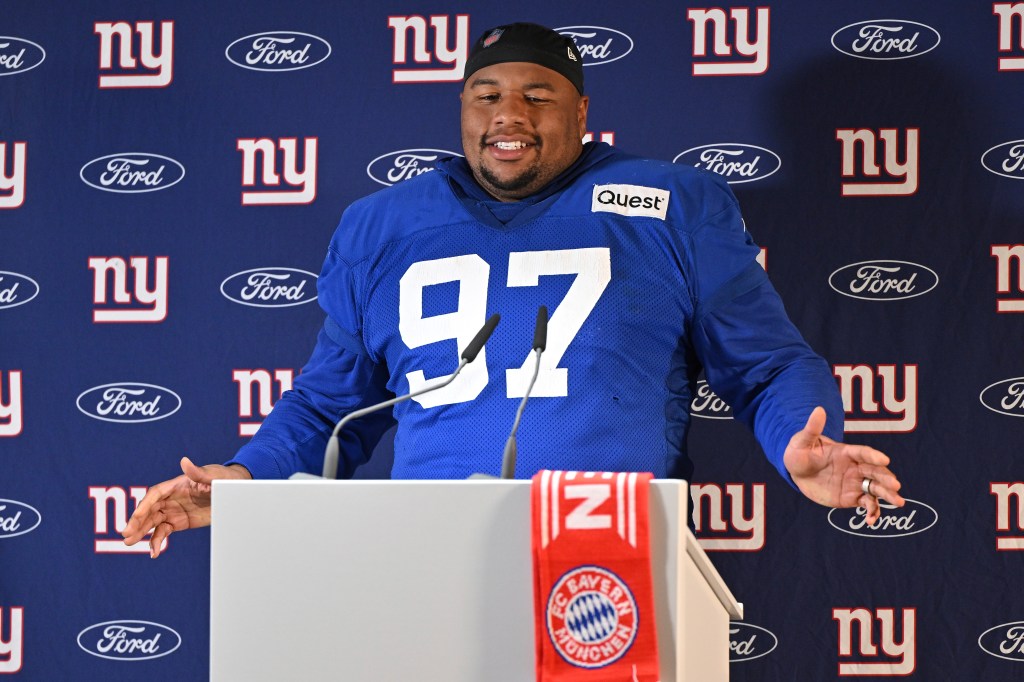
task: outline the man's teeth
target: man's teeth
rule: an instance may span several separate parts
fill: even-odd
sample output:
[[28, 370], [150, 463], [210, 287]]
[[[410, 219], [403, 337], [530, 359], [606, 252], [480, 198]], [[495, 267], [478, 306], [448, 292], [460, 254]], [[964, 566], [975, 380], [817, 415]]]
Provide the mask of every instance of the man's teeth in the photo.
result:
[[529, 146], [528, 143], [523, 142], [519, 141], [513, 141], [511, 142], [495, 142], [494, 145], [498, 148], [504, 150], [512, 150], [521, 149]]

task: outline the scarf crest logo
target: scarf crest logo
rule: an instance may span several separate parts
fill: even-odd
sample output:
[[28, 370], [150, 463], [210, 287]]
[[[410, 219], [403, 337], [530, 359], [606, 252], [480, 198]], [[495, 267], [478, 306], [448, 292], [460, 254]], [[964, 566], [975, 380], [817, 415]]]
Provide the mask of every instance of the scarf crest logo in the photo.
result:
[[584, 668], [600, 668], [615, 662], [629, 650], [635, 640], [638, 628], [638, 617], [636, 600], [627, 584], [613, 572], [597, 566], [581, 566], [563, 575], [551, 591], [546, 610], [546, 621], [549, 637], [557, 652], [569, 664]]

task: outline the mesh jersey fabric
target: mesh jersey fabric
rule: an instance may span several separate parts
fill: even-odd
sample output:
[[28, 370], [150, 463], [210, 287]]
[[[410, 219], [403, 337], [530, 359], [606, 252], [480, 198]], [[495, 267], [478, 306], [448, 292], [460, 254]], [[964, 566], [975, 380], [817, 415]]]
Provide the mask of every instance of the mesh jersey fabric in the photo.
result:
[[[551, 316], [545, 362], [518, 434], [517, 478], [529, 478], [539, 469], [649, 471], [657, 477], [691, 477], [694, 467], [685, 447], [692, 393], [702, 367], [711, 387], [754, 432], [772, 463], [786, 477], [781, 454], [817, 404], [828, 411], [826, 435], [841, 441], [843, 411], [829, 366], [801, 338], [756, 259], [759, 250], [744, 227], [735, 198], [722, 178], [689, 167], [633, 157], [601, 143], [592, 143], [570, 179], [502, 225], [464, 186], [468, 171], [463, 158], [441, 162], [437, 170], [356, 201], [345, 212], [330, 245], [318, 285], [319, 300], [328, 317], [312, 357], [254, 437], [232, 460], [248, 467], [255, 477], [285, 477], [298, 470], [320, 471], [323, 446], [334, 422], [346, 413], [455, 371], [459, 352], [493, 311], [503, 319], [482, 353], [456, 382], [421, 403], [411, 400], [396, 406], [394, 478], [463, 478], [475, 472], [498, 474], [503, 447], [518, 407], [538, 306], [546, 305]], [[389, 414], [354, 421], [342, 436], [341, 476], [351, 475], [392, 422]]]

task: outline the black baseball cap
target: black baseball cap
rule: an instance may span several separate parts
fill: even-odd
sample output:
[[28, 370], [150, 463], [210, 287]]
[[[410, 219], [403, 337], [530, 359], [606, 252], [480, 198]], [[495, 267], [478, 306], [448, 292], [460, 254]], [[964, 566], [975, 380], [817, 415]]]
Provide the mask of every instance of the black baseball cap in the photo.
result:
[[566, 77], [581, 95], [584, 89], [582, 58], [573, 40], [546, 27], [534, 23], [518, 22], [487, 29], [473, 45], [466, 63], [463, 80], [467, 80], [473, 73], [482, 68], [496, 64], [510, 62], [530, 62], [553, 70]]

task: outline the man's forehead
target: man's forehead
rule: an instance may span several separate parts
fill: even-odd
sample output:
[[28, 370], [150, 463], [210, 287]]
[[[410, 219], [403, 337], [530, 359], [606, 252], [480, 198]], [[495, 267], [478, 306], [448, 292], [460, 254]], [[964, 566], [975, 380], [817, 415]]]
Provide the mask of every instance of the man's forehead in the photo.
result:
[[540, 88], [554, 90], [569, 88], [575, 92], [575, 88], [570, 81], [557, 71], [532, 62], [503, 62], [482, 68], [472, 74], [465, 85], [465, 89], [471, 89], [477, 87], [512, 86], [523, 88]]

